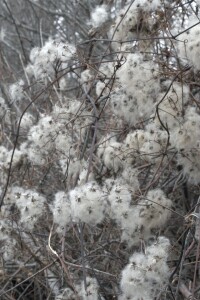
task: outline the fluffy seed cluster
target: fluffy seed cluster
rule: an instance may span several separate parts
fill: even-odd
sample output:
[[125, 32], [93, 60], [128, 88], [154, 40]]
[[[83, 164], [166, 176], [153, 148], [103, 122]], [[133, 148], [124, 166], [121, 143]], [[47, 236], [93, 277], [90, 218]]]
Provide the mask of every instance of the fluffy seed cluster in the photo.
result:
[[60, 191], [55, 194], [54, 202], [51, 208], [53, 215], [54, 222], [58, 225], [58, 232], [64, 227], [71, 222], [77, 222], [75, 223], [83, 222], [91, 225], [95, 225], [101, 223], [105, 217], [106, 200], [103, 192], [101, 188], [95, 181], [92, 181], [75, 188], [71, 190], [68, 194], [63, 191]]
[[[110, 37], [114, 37], [114, 41], [115, 40], [121, 41], [130, 40], [137, 37], [138, 29], [138, 25], [140, 24], [141, 20], [141, 16], [143, 16], [143, 20], [145, 23], [145, 28], [151, 29], [153, 24], [154, 18], [152, 18], [151, 13], [155, 11], [160, 9], [162, 6], [162, 1], [158, 0], [138, 0], [133, 2], [131, 6], [129, 4], [119, 11], [118, 15], [115, 21], [115, 23], [111, 28], [109, 33]], [[113, 42], [113, 46], [116, 50], [118, 48], [118, 44], [114, 43]]]
[[27, 66], [26, 70], [28, 75], [34, 75], [35, 78], [41, 80], [49, 76], [51, 77], [51, 76], [55, 74], [55, 70], [56, 64], [58, 62], [62, 63], [62, 67], [67, 65], [67, 63], [75, 54], [75, 47], [72, 45], [68, 43], [57, 42], [53, 40], [48, 40], [45, 44], [41, 49], [39, 48], [33, 48], [30, 54], [30, 58], [31, 64]]
[[167, 260], [169, 245], [169, 240], [163, 237], [159, 237], [156, 243], [146, 248], [145, 254], [141, 253], [135, 253], [131, 256], [129, 260], [129, 264], [123, 269], [121, 276], [121, 286], [122, 294], [119, 298], [119, 300], [138, 300], [142, 299], [149, 300], [153, 300], [157, 290], [163, 287], [167, 280], [169, 274], [169, 270], [167, 264]]
[[96, 6], [94, 10], [91, 13], [91, 18], [90, 22], [93, 27], [98, 27], [104, 23], [108, 18], [109, 17], [106, 5], [98, 5], [100, 6]]
[[51, 208], [53, 213], [53, 217], [54, 223], [58, 225], [61, 229], [71, 221], [71, 210], [70, 201], [68, 196], [64, 191], [60, 191], [55, 194], [55, 198], [53, 204]]
[[104, 138], [105, 142], [102, 141], [102, 143], [99, 149], [98, 150], [98, 154], [103, 160], [104, 164], [109, 170], [113, 170], [114, 173], [117, 173], [122, 167], [122, 157], [123, 153], [122, 144], [118, 142], [114, 139]]
[[9, 91], [10, 98], [12, 102], [16, 107], [17, 109], [19, 104], [23, 99], [24, 99], [26, 95], [24, 90], [25, 82], [23, 80], [19, 80], [19, 81], [11, 85], [10, 84]]
[[108, 191], [108, 199], [110, 207], [110, 217], [116, 221], [119, 225], [121, 225], [121, 221], [128, 213], [130, 206], [132, 198], [132, 195], [134, 191], [127, 185], [122, 184], [119, 180], [116, 180], [112, 182], [112, 187], [110, 191]]
[[189, 107], [186, 112], [183, 124], [172, 131], [171, 138], [172, 143], [178, 151], [178, 156], [177, 163], [183, 167], [183, 171], [187, 176], [190, 183], [194, 184], [198, 184], [200, 181], [200, 141], [199, 137], [200, 123], [200, 116], [194, 107]]
[[105, 167], [110, 171], [115, 174], [119, 174], [119, 172], [122, 172], [122, 176], [128, 184], [135, 184], [135, 171], [133, 165], [137, 166], [138, 165], [149, 162], [154, 163], [159, 163], [162, 159], [164, 163], [164, 156], [166, 149], [168, 138], [166, 131], [161, 130], [154, 122], [150, 123], [143, 129], [134, 130], [133, 132], [129, 132], [126, 137], [122, 142], [118, 142], [114, 137], [107, 136], [100, 141], [99, 146], [97, 153], [99, 159], [103, 162]]
[[47, 115], [41, 115], [39, 121], [36, 125], [32, 126], [28, 133], [28, 141], [21, 145], [21, 149], [24, 154], [26, 154], [29, 160], [36, 165], [41, 165], [45, 164], [47, 155], [54, 151], [54, 155], [56, 155], [62, 162], [62, 168], [68, 169], [64, 165], [64, 161], [69, 160], [73, 160], [76, 156], [76, 149], [80, 143], [80, 141], [84, 141], [85, 132], [87, 131], [87, 126], [91, 123], [92, 117], [90, 119], [90, 112], [84, 109], [85, 107], [81, 108], [82, 106], [80, 102], [76, 100], [65, 99], [67, 102], [60, 106], [55, 105], [53, 110], [51, 114]]
[[152, 236], [154, 231], [163, 227], [169, 218], [171, 214], [170, 207], [171, 209], [172, 204], [171, 200], [166, 197], [163, 191], [159, 189], [155, 189], [148, 192], [146, 196], [139, 201], [132, 204], [127, 212], [127, 214], [122, 216], [121, 219], [122, 236], [122, 240], [127, 241], [130, 246], [138, 243], [141, 239], [148, 240]]
[[24, 228], [28, 230], [32, 230], [40, 217], [42, 216], [45, 210], [45, 204], [46, 200], [44, 196], [41, 195], [37, 192], [33, 190], [28, 189], [24, 189], [20, 187], [13, 187], [10, 192], [9, 197], [11, 198], [10, 201], [14, 204], [15, 204], [18, 209], [20, 213], [20, 222], [23, 227]]
[[100, 186], [94, 181], [93, 182], [89, 182], [82, 186], [78, 187], [73, 190], [70, 191], [69, 195], [71, 206], [72, 220], [75, 222], [79, 222], [79, 221], [87, 223], [93, 225], [100, 223], [101, 223], [104, 218], [105, 214], [105, 197], [103, 192]]
[[124, 155], [126, 164], [129, 165], [135, 164], [137, 161], [143, 158], [143, 156], [141, 156], [140, 151], [144, 144], [150, 140], [151, 138], [149, 132], [141, 129], [139, 131], [139, 129], [129, 133], [128, 134], [125, 139], [123, 145], [124, 143]]
[[126, 60], [117, 73], [118, 77], [118, 88], [112, 93], [111, 98], [111, 106], [114, 113], [118, 116], [124, 119], [127, 123], [131, 125], [135, 125], [139, 120], [144, 120], [150, 117], [154, 110], [154, 104], [156, 100], [157, 95], [160, 89], [160, 86], [157, 66], [154, 62], [144, 61], [143, 55], [135, 53], [127, 54]]

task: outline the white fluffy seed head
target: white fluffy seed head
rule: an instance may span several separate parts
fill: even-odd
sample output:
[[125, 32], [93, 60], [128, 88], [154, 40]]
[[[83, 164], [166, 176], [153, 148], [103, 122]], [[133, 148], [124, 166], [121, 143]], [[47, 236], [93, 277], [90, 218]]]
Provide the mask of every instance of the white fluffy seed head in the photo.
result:
[[147, 225], [149, 229], [158, 228], [162, 227], [166, 222], [169, 218], [171, 214], [170, 207], [171, 209], [172, 204], [171, 200], [166, 197], [164, 193], [161, 189], [155, 189], [149, 191], [144, 199], [140, 201], [141, 208], [139, 210], [139, 216], [143, 221], [144, 228]]
[[198, 184], [200, 181], [199, 171], [200, 169], [200, 141], [199, 137], [200, 125], [200, 116], [194, 107], [188, 107], [185, 114], [184, 119], [181, 125], [173, 130], [170, 134], [172, 144], [178, 151], [177, 159], [177, 163], [182, 166], [184, 175], [186, 175], [190, 183], [194, 184]]
[[46, 200], [44, 196], [41, 195], [37, 192], [33, 190], [27, 190], [20, 187], [13, 187], [11, 192], [13, 197], [16, 200], [15, 203], [20, 212], [20, 222], [23, 227], [29, 230], [32, 230], [34, 226], [37, 222], [40, 216], [41, 217], [42, 216], [45, 210], [45, 204]]
[[54, 223], [58, 225], [58, 227], [62, 228], [66, 225], [71, 221], [71, 207], [69, 198], [67, 194], [63, 191], [60, 191], [55, 194], [55, 198], [52, 207], [51, 205], [51, 209], [53, 213], [53, 217]]
[[154, 104], [156, 100], [157, 95], [160, 89], [158, 66], [154, 62], [150, 61], [144, 61], [144, 57], [138, 53], [128, 54], [125, 62], [120, 68], [117, 73], [118, 77], [118, 86], [120, 87], [111, 93], [111, 106], [113, 113], [120, 117], [122, 117], [128, 124], [133, 125], [137, 124], [140, 120], [149, 118], [154, 110]]
[[121, 183], [121, 182], [116, 180], [113, 186], [108, 195], [108, 199], [110, 207], [110, 217], [115, 220], [116, 220], [117, 223], [121, 224], [121, 221], [124, 215], [124, 218], [128, 213], [130, 205], [132, 198], [132, 192], [130, 187], [126, 185]]
[[[13, 149], [9, 150], [5, 147], [4, 146], [0, 146], [0, 167], [5, 169], [9, 169], [11, 161], [12, 153], [13, 155]], [[12, 159], [12, 166], [14, 167], [18, 165], [22, 159], [23, 157], [23, 152], [21, 150], [17, 149], [15, 149], [14, 155]]]
[[[144, 278], [145, 270], [144, 271], [141, 264], [141, 267], [137, 269], [133, 264], [128, 264], [123, 270], [121, 276], [122, 276], [120, 284], [122, 292], [129, 295], [134, 296], [134, 295], [136, 292], [138, 297], [142, 297], [144, 293], [144, 284], [145, 276]], [[148, 290], [150, 290], [149, 288], [148, 286]]]
[[165, 195], [163, 191], [159, 189], [150, 190], [145, 197], [133, 205], [130, 205], [129, 209], [127, 210], [127, 214], [122, 216], [121, 219], [122, 236], [121, 237], [122, 241], [128, 242], [128, 246], [137, 245], [141, 239], [148, 240], [152, 235], [152, 231], [156, 229], [161, 228], [165, 225], [171, 214], [171, 210], [172, 202]]
[[21, 102], [24, 98], [25, 97], [25, 93], [23, 88], [25, 84], [23, 80], [19, 80], [18, 82], [11, 85], [10, 84], [9, 90], [9, 94], [12, 101], [12, 103], [14, 103], [18, 108], [19, 103], [21, 103]]
[[136, 252], [131, 256], [129, 260], [129, 264], [124, 268], [121, 275], [121, 280], [120, 285], [123, 293], [121, 299], [128, 299], [125, 297], [130, 297], [129, 299], [153, 299], [155, 291], [160, 289], [165, 283], [169, 275], [169, 269], [167, 265], [167, 258], [169, 246], [169, 240], [163, 237], [159, 237], [156, 243], [146, 248], [145, 254]]
[[113, 172], [116, 173], [122, 168], [123, 164], [123, 146], [121, 143], [117, 142], [115, 138], [113, 137], [107, 136], [100, 141], [97, 153], [98, 156], [103, 162], [106, 167], [107, 168]]
[[103, 158], [104, 164], [109, 170], [113, 170], [114, 173], [117, 173], [120, 168], [122, 168], [122, 155], [123, 151], [122, 148], [122, 144], [118, 142], [110, 142], [109, 146], [105, 149]]
[[42, 80], [49, 77], [53, 76], [55, 72], [54, 67], [58, 62], [62, 63], [63, 64], [67, 63], [72, 57], [74, 57], [76, 50], [74, 46], [68, 43], [59, 42], [52, 40], [48, 40], [45, 44], [41, 49], [37, 48], [33, 48], [30, 54], [30, 59], [32, 64], [32, 66], [31, 70], [29, 65], [29, 69], [31, 75], [32, 72], [37, 80], [38, 79]]
[[140, 151], [145, 142], [148, 142], [151, 137], [150, 133], [148, 131], [144, 130], [135, 130], [134, 132], [130, 132], [127, 136], [123, 144], [124, 146], [123, 151], [124, 149], [123, 156], [124, 160], [123, 160], [125, 165], [130, 165], [134, 163], [137, 159], [142, 158], [140, 155]]
[[91, 18], [90, 22], [93, 27], [98, 27], [102, 25], [106, 20], [107, 22], [108, 16], [109, 18], [107, 7], [106, 5], [98, 5], [100, 6], [96, 6], [94, 10], [91, 13]]
[[69, 194], [71, 205], [72, 220], [75, 222], [79, 222], [80, 221], [93, 225], [97, 224], [102, 222], [104, 218], [105, 204], [105, 197], [100, 186], [94, 181], [92, 182], [86, 183], [86, 184], [80, 187], [78, 187], [73, 190], [71, 190]]

